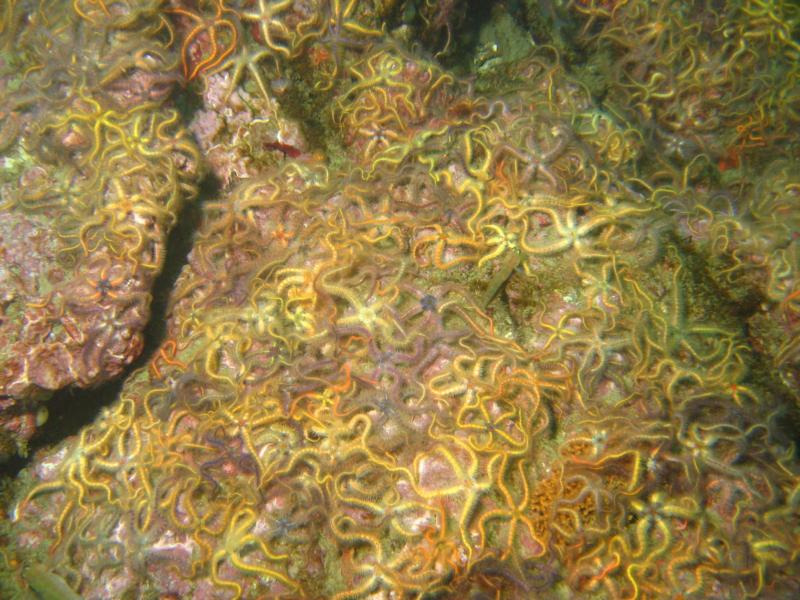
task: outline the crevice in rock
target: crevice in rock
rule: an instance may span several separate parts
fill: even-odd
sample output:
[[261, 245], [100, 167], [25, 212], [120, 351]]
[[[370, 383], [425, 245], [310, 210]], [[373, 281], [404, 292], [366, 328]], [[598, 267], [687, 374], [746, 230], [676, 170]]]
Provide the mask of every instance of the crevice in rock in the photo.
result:
[[213, 176], [208, 175], [200, 182], [198, 196], [195, 200], [184, 203], [167, 241], [164, 268], [153, 283], [150, 317], [143, 330], [144, 344], [142, 353], [117, 377], [100, 385], [89, 388], [70, 387], [57, 391], [45, 404], [49, 414], [47, 421], [38, 431], [30, 442], [27, 457], [15, 456], [0, 466], [0, 477], [13, 477], [28, 465], [37, 451], [55, 445], [78, 432], [93, 421], [102, 408], [111, 404], [117, 399], [124, 383], [132, 372], [146, 365], [163, 342], [166, 334], [167, 314], [170, 294], [180, 273], [187, 263], [196, 230], [200, 227], [203, 203], [217, 196], [221, 187]]

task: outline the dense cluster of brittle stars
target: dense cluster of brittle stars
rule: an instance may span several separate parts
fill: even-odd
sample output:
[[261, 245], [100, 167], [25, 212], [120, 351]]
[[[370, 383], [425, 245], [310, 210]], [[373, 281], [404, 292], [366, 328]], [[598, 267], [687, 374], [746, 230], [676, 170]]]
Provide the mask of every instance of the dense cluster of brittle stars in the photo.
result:
[[[330, 49], [317, 92], [341, 88], [330, 104], [335, 123], [350, 131], [344, 138], [352, 173], [291, 160], [205, 207], [207, 218], [172, 300], [170, 335], [149, 365], [126, 384], [123, 399], [68, 445], [15, 506], [17, 526], [42, 513], [53, 527], [50, 548], [77, 562], [97, 539], [83, 534], [91, 519], [116, 520], [142, 548], [172, 537], [192, 552], [171, 576], [200, 580], [242, 598], [257, 588], [275, 596], [318, 592], [320, 568], [338, 573], [324, 593], [340, 599], [390, 594], [530, 593], [549, 559], [558, 563], [571, 590], [632, 598], [664, 595], [673, 589], [701, 595], [718, 582], [734, 581], [743, 594], [757, 595], [796, 559], [797, 534], [787, 527], [798, 507], [797, 465], [779, 444], [781, 413], [767, 384], [751, 377], [742, 332], [697, 291], [708, 283], [684, 242], [661, 229], [658, 220], [686, 195], [615, 172], [635, 172], [636, 139], [612, 117], [595, 113], [581, 129], [590, 100], [543, 51], [528, 62], [537, 83], [495, 102], [480, 98], [433, 64], [387, 47], [366, 50], [381, 31], [362, 24], [358, 1], [324, 3], [328, 10], [300, 15], [294, 2], [259, 0], [238, 12], [221, 0], [191, 10], [182, 2], [169, 9], [182, 33], [181, 59], [187, 80], [232, 68], [229, 97], [246, 70], [267, 98], [261, 60], [298, 60], [305, 44]], [[43, 135], [66, 140], [80, 167], [120, 169], [122, 177], [169, 165], [171, 151], [196, 159], [194, 147], [175, 126], [176, 114], [147, 106], [123, 112], [81, 91], [67, 113], [42, 126]], [[168, 212], [118, 180], [107, 189], [103, 207], [67, 238], [87, 256], [109, 246], [123, 261], [90, 260], [81, 291], [102, 309], [120, 302], [131, 282], [126, 266], [158, 267], [158, 254], [129, 221], [165, 222]], [[637, 36], [656, 56], [642, 81], [626, 54], [621, 87], [639, 111], [681, 95], [668, 88], [687, 79], [663, 75], [661, 60], [701, 59], [700, 51], [670, 36], [682, 19], [621, 27], [605, 5], [577, 3], [590, 18], [610, 21], [596, 37], [635, 52], [624, 36]], [[786, 321], [794, 319], [794, 291], [780, 292], [793, 271], [786, 243], [787, 267], [772, 280]], [[726, 222], [715, 229], [715, 248], [722, 256], [735, 245], [736, 227]], [[660, 237], [650, 257], [634, 251], [651, 231]], [[119, 547], [109, 544], [100, 564], [120, 569]], [[775, 12], [747, 5], [761, 28]], [[63, 500], [57, 513], [46, 512], [49, 495]], [[790, 362], [791, 344], [778, 353], [779, 364]], [[86, 3], [76, 3], [80, 18], [90, 18]], [[691, 167], [677, 177], [688, 190]], [[349, 51], [366, 55], [348, 65]], [[580, 35], [595, 36], [591, 22]], [[261, 47], [240, 44], [251, 36]], [[672, 176], [666, 167], [654, 179]]]

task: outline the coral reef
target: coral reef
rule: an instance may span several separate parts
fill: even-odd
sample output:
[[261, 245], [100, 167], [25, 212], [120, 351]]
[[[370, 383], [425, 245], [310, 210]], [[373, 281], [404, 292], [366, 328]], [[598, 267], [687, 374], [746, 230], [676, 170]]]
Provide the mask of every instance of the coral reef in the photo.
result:
[[[114, 373], [135, 350], [149, 300], [147, 287], [163, 261], [163, 238], [206, 165], [220, 186], [205, 203], [187, 263], [171, 292], [166, 336], [145, 366], [129, 375], [118, 398], [76, 435], [41, 453], [12, 487], [1, 534], [0, 591], [100, 598], [411, 598], [456, 597], [707, 598], [790, 597], [798, 594], [800, 483], [796, 441], [800, 360], [798, 325], [798, 195], [797, 17], [789, 7], [745, 2], [722, 13], [700, 4], [689, 14], [673, 2], [574, 2], [547, 12], [563, 31], [575, 31], [574, 55], [590, 51], [615, 65], [606, 72], [571, 67], [555, 47], [533, 44], [523, 57], [505, 49], [488, 61], [476, 45], [474, 77], [460, 78], [437, 62], [459, 26], [454, 2], [268, 1], [77, 2], [60, 8], [79, 36], [110, 36], [89, 67], [73, 66], [56, 84], [46, 67], [29, 69], [15, 107], [23, 134], [12, 138], [4, 207], [13, 220], [4, 232], [55, 225], [56, 237], [40, 234], [27, 253], [3, 244], [29, 300], [4, 300], [9, 325], [24, 325], [8, 345], [9, 400], [62, 384], [61, 364], [83, 385]], [[171, 106], [166, 87], [154, 98], [128, 95], [142, 78], [167, 86], [181, 78], [200, 105], [182, 112]], [[124, 42], [146, 45], [136, 62], [109, 67]], [[5, 40], [27, 35], [12, 5], [0, 30]], [[424, 55], [396, 32], [413, 28], [432, 51]], [[514, 14], [497, 8], [489, 32], [507, 28]], [[61, 282], [42, 285], [50, 264], [61, 266]], [[767, 60], [775, 79], [754, 75]], [[50, 25], [54, 45], [66, 32]]]

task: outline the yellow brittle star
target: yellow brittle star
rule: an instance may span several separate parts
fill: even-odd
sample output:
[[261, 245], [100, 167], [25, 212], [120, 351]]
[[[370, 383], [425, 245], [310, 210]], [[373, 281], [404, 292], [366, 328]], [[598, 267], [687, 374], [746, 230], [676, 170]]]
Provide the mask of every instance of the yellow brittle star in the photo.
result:
[[250, 508], [241, 508], [232, 516], [223, 536], [221, 544], [211, 557], [211, 579], [217, 585], [233, 590], [235, 599], [241, 598], [243, 591], [242, 587], [238, 582], [222, 578], [219, 572], [221, 563], [227, 561], [240, 571], [279, 582], [293, 589], [299, 589], [299, 584], [280, 571], [264, 566], [263, 558], [257, 562], [245, 562], [241, 552], [248, 547], [253, 547], [261, 552], [262, 556], [271, 561], [285, 561], [289, 555], [276, 554], [269, 550], [263, 540], [252, 532], [256, 524], [257, 516], [256, 512]]

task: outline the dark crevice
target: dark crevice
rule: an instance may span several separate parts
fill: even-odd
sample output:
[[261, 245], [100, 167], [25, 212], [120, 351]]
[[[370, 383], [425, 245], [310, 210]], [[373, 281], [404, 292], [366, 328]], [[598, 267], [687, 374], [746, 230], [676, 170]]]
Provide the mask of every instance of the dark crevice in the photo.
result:
[[[479, 37], [480, 29], [490, 20], [495, 6], [504, 7], [500, 1], [488, 2], [481, 0], [468, 0], [462, 18], [453, 16], [451, 20], [452, 27], [451, 46], [447, 54], [440, 58], [442, 65], [446, 68], [465, 75], [470, 73], [473, 67], [473, 60], [479, 44]], [[436, 54], [443, 48], [437, 47], [443, 44], [440, 34], [436, 39], [436, 44], [429, 49]]]
[[167, 314], [170, 293], [188, 258], [196, 231], [202, 218], [202, 204], [219, 193], [219, 184], [213, 177], [208, 176], [200, 183], [198, 198], [185, 203], [178, 215], [177, 221], [168, 238], [163, 270], [153, 283], [150, 318], [143, 330], [144, 344], [142, 353], [118, 376], [112, 380], [91, 388], [70, 387], [57, 391], [45, 404], [49, 414], [47, 422], [39, 429], [30, 443], [28, 457], [14, 456], [0, 466], [0, 477], [15, 476], [26, 467], [38, 450], [55, 445], [70, 436], [75, 435], [94, 420], [102, 408], [111, 404], [118, 398], [124, 383], [132, 372], [146, 365], [163, 342], [166, 334]]

